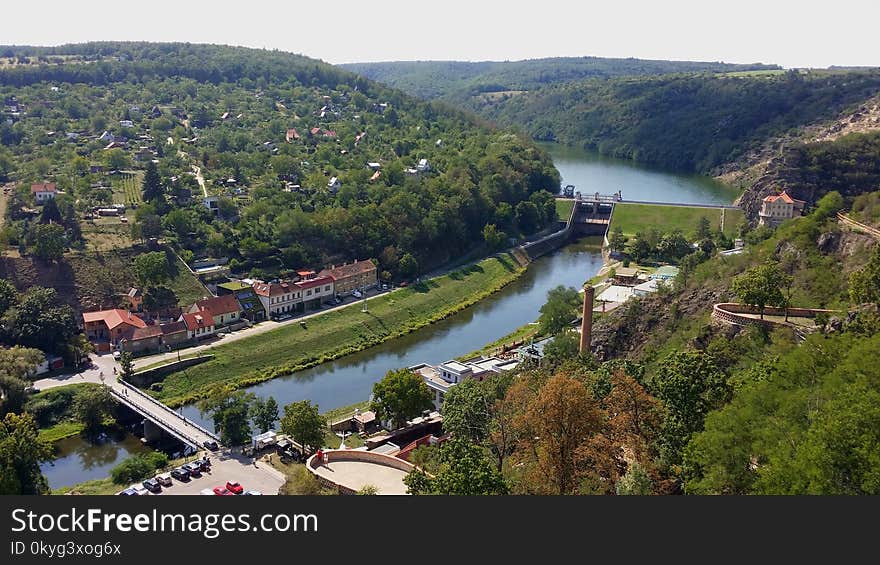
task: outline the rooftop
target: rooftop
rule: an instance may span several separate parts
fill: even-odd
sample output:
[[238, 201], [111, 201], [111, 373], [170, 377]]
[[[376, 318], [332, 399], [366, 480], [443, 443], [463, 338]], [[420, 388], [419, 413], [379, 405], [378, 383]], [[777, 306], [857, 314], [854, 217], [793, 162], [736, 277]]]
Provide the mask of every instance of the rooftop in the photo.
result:
[[141, 328], [146, 327], [146, 323], [139, 317], [125, 310], [119, 309], [108, 310], [89, 312], [83, 312], [83, 318], [85, 323], [99, 322], [103, 322], [107, 325], [108, 329], [112, 329], [124, 323]]
[[331, 276], [336, 280], [342, 279], [356, 275], [368, 273], [376, 270], [376, 267], [371, 260], [360, 261], [356, 260], [352, 263], [338, 266], [333, 266], [329, 269], [325, 269], [320, 272], [320, 276]]

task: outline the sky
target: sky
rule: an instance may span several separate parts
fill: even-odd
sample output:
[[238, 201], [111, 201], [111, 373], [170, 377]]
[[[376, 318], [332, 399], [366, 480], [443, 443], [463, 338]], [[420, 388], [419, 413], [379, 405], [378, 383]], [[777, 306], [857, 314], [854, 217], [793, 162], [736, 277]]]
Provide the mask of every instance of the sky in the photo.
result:
[[602, 0], [544, 0], [525, 2], [518, 0], [443, 0], [435, 3], [415, 0], [286, 0], [282, 2], [212, 0], [151, 0], [143, 3], [124, 0], [44, 0], [40, 2], [8, 2], [1, 11], [0, 44], [54, 45], [102, 40], [183, 41], [194, 43], [216, 43], [291, 51], [333, 63], [403, 60], [514, 60], [561, 56], [588, 56], [747, 63], [776, 63], [785, 67], [880, 66], [880, 52], [876, 40], [880, 2], [864, 0], [809, 1], [739, 0]]

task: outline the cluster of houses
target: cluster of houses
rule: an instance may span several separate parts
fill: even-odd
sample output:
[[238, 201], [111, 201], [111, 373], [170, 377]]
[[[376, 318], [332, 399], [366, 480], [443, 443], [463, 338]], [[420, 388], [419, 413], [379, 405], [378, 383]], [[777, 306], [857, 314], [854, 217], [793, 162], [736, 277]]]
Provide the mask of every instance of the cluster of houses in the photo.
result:
[[358, 290], [378, 285], [377, 269], [373, 261], [356, 261], [338, 266], [334, 265], [317, 273], [313, 271], [300, 271], [294, 279], [266, 281], [249, 279], [235, 280], [217, 285], [217, 295], [197, 301], [184, 310], [173, 320], [149, 324], [139, 314], [143, 309], [143, 297], [139, 289], [132, 289], [126, 295], [128, 309], [117, 308], [83, 313], [85, 335], [100, 353], [119, 350], [135, 353], [152, 353], [188, 346], [221, 332], [233, 331], [269, 319], [278, 320], [321, 307], [322, 303], [333, 302]]
[[514, 369], [520, 362], [516, 359], [504, 359], [497, 357], [478, 356], [464, 361], [451, 360], [435, 366], [424, 363], [409, 367], [410, 370], [421, 376], [434, 396], [434, 408], [439, 411], [450, 388], [467, 379], [474, 379], [480, 381], [492, 374], [505, 372]]
[[611, 310], [630, 299], [634, 297], [644, 296], [651, 293], [657, 292], [662, 284], [670, 282], [677, 276], [679, 269], [674, 266], [667, 265], [660, 267], [653, 272], [649, 274], [638, 268], [630, 267], [619, 267], [614, 270], [611, 284], [600, 293], [595, 299], [601, 304], [597, 309], [602, 312]]

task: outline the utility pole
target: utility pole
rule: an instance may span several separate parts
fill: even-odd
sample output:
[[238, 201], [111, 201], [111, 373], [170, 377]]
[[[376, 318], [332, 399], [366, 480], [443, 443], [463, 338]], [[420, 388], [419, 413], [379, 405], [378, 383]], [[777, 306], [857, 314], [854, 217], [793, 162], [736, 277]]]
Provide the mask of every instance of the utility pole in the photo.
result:
[[367, 300], [366, 289], [366, 285], [362, 285], [363, 304], [362, 308], [362, 312], [365, 313], [368, 311], [367, 308]]

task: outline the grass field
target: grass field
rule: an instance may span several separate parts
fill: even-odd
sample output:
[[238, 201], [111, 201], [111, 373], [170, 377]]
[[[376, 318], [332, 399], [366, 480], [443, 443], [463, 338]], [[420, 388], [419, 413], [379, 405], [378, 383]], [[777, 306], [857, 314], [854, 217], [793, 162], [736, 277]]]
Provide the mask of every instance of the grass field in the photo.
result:
[[767, 69], [765, 70], [737, 71], [733, 72], [723, 73], [719, 76], [726, 77], [746, 77], [750, 78], [767, 77], [767, 78], [784, 74], [788, 71], [781, 69]]
[[142, 203], [142, 186], [144, 173], [141, 171], [130, 173], [124, 173], [115, 177], [111, 183], [113, 195], [113, 204], [123, 204], [128, 207], [134, 204], [138, 205]]
[[721, 209], [677, 206], [667, 206], [619, 203], [615, 206], [610, 229], [620, 227], [625, 235], [632, 236], [637, 232], [653, 228], [666, 232], [680, 229], [686, 236], [696, 230], [700, 217], [704, 216], [710, 220], [713, 230], [720, 227], [722, 214], [724, 214], [724, 222], [723, 231], [728, 236], [735, 235], [738, 224], [745, 218], [742, 210]]
[[557, 217], [562, 221], [567, 221], [570, 217], [571, 211], [574, 205], [574, 200], [560, 200], [558, 199], [554, 202], [556, 203]]
[[242, 387], [298, 371], [358, 351], [411, 332], [455, 313], [497, 291], [525, 272], [508, 253], [424, 282], [375, 298], [369, 302], [369, 311], [365, 313], [354, 307], [328, 312], [299, 324], [290, 324], [269, 332], [212, 348], [213, 360], [166, 377], [160, 392], [150, 392], [167, 404], [178, 405], [205, 397], [215, 386], [230, 385]]
[[62, 421], [48, 428], [43, 428], [39, 430], [39, 439], [46, 442], [53, 442], [70, 437], [78, 435], [83, 431], [84, 427], [82, 423], [70, 421]]
[[206, 296], [210, 296], [209, 292], [201, 283], [196, 276], [191, 273], [185, 264], [172, 253], [168, 251], [168, 259], [174, 268], [175, 272], [175, 276], [169, 281], [168, 285], [177, 297], [179, 306], [184, 307], [190, 305]]
[[120, 222], [119, 218], [114, 217], [98, 218], [92, 221], [80, 221], [81, 230], [86, 244], [86, 250], [93, 252], [105, 252], [132, 246], [131, 234], [131, 226]]

